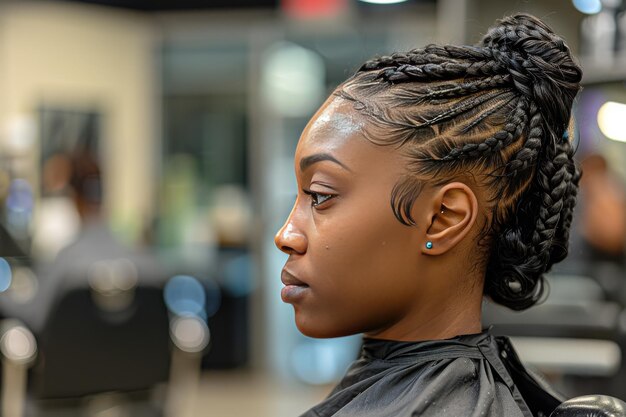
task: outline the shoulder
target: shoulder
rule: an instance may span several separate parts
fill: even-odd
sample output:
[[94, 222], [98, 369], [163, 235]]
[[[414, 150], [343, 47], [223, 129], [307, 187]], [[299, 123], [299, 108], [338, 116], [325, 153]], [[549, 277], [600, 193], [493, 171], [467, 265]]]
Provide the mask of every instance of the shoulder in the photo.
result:
[[[396, 344], [389, 355], [387, 351], [384, 358], [362, 358], [354, 363], [344, 378], [325, 402], [316, 407], [317, 415], [343, 417], [350, 416], [371, 417], [392, 416], [396, 417], [439, 416], [480, 416], [487, 417], [514, 416], [528, 416], [522, 410], [523, 404], [518, 403], [506, 381], [502, 379], [482, 352], [485, 348], [462, 339], [448, 342], [438, 342], [426, 345], [422, 344], [414, 351], [410, 345]], [[495, 346], [489, 342], [488, 348]]]
[[461, 357], [452, 359], [437, 361], [416, 383], [414, 398], [410, 401], [411, 411], [411, 416], [481, 416], [493, 417], [500, 416], [524, 416], [522, 409], [510, 389], [486, 359], [470, 359]]
[[[402, 367], [386, 371], [384, 375], [371, 384], [361, 384], [361, 389], [351, 390], [351, 400], [333, 414], [327, 414], [336, 417], [358, 416], [363, 417], [385, 416], [404, 417], [428, 417], [443, 416], [468, 417], [472, 416], [493, 417], [522, 417], [526, 416], [515, 400], [509, 388], [493, 370], [485, 359], [458, 357], [435, 359], [418, 365]], [[335, 398], [339, 402], [347, 392], [342, 389]], [[330, 405], [338, 406], [330, 397]]]
[[366, 341], [361, 358], [353, 364], [344, 378], [325, 401], [304, 416], [335, 417], [381, 417], [385, 416], [404, 417], [433, 416], [532, 417], [531, 409], [549, 415], [560, 400], [528, 371], [523, 366], [506, 338], [495, 338], [487, 332], [475, 335], [461, 336], [450, 340], [413, 343]]

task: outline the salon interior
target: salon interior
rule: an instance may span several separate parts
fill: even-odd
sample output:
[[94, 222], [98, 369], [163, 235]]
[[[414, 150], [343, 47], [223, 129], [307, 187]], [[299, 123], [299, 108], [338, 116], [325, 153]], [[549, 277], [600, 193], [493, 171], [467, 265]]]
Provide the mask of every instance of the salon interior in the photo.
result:
[[328, 94], [367, 58], [434, 42], [475, 43], [494, 20], [512, 12], [526, 11], [543, 18], [568, 41], [584, 70], [584, 88], [575, 105], [577, 157], [584, 170], [569, 259], [548, 273], [549, 295], [539, 306], [517, 314], [484, 302], [484, 326], [511, 337], [524, 363], [538, 370], [566, 396], [601, 393], [626, 399], [626, 94], [626, 0], [104, 0], [60, 1], [0, 0], [0, 337], [2, 417], [75, 416], [85, 417], [296, 416], [321, 400], [359, 352], [360, 338], [314, 339], [303, 336], [295, 327], [292, 308], [280, 300], [280, 272], [287, 256], [276, 249], [272, 238], [288, 214], [295, 198], [294, 149], [303, 127]]

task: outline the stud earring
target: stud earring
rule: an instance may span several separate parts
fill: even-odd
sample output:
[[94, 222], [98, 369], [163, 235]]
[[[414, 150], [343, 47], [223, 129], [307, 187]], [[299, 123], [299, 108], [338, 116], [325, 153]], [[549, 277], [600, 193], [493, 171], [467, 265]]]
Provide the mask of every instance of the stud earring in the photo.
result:
[[428, 249], [432, 249], [433, 247], [433, 243], [431, 241], [427, 241], [425, 245], [426, 248]]

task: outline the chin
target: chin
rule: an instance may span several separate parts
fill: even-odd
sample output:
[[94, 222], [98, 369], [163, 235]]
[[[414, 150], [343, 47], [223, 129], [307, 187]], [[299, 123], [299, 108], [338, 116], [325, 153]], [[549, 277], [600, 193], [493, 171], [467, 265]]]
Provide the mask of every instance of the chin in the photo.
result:
[[296, 311], [295, 321], [298, 329], [302, 334], [309, 337], [322, 339], [329, 338], [343, 337], [359, 333], [359, 331], [352, 331], [343, 327], [335, 320], [325, 320], [308, 317]]

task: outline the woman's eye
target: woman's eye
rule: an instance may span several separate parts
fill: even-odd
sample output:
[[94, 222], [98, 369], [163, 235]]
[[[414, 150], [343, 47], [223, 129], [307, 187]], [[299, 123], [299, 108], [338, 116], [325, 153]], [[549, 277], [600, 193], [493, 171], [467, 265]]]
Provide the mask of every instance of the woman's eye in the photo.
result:
[[313, 207], [317, 207], [334, 197], [334, 195], [332, 194], [327, 194], [315, 192], [308, 190], [303, 190], [303, 192], [311, 198], [311, 206]]

